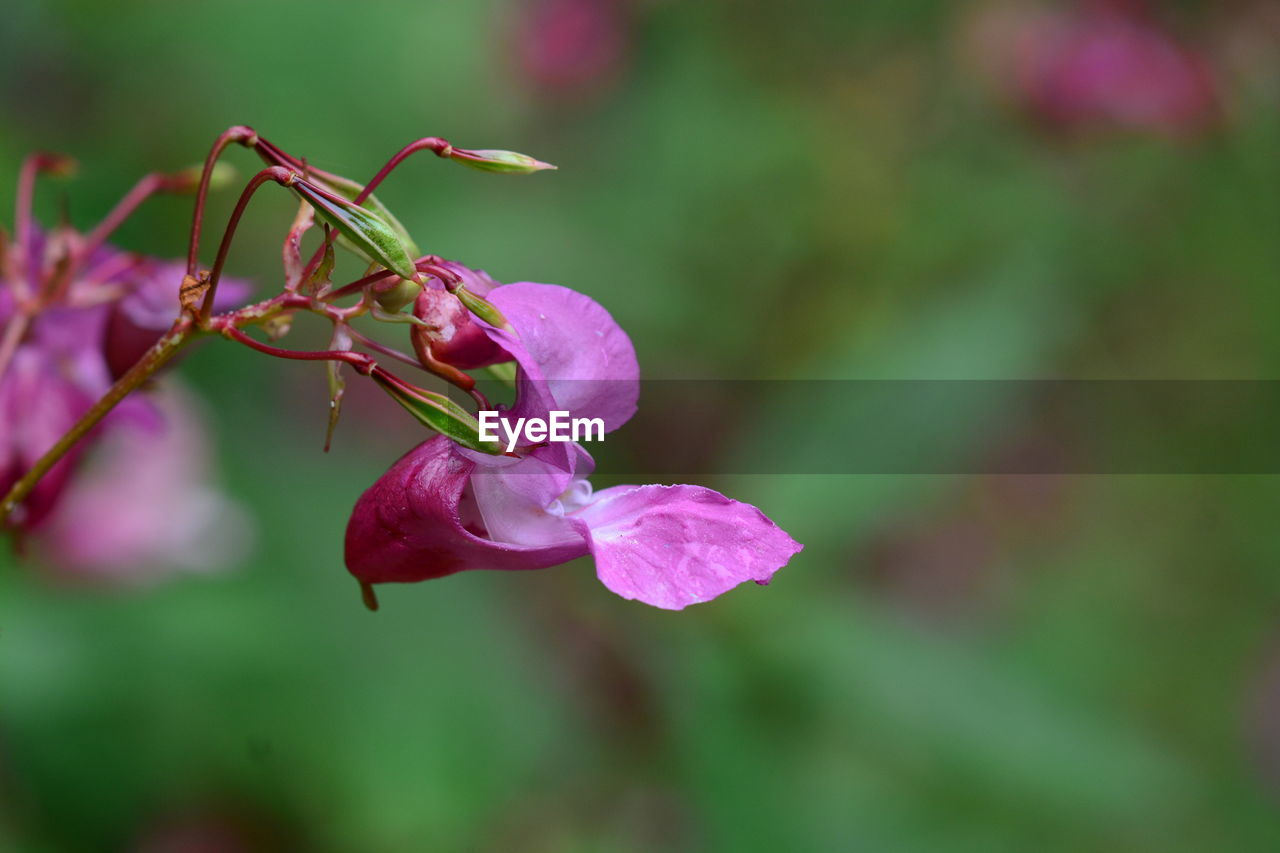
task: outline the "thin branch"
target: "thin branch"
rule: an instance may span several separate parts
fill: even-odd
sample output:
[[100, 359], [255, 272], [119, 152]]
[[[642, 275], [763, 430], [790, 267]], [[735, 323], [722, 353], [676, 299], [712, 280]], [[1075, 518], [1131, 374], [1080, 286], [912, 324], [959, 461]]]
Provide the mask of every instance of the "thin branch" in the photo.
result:
[[252, 128], [245, 126], [233, 126], [222, 133], [215, 141], [205, 161], [194, 205], [193, 218], [188, 250], [187, 267], [187, 275], [194, 275], [198, 264], [198, 254], [201, 228], [209, 184], [215, 163], [229, 144], [236, 143], [252, 147], [257, 143], [257, 134]]
[[273, 166], [260, 171], [248, 182], [233, 211], [219, 247], [215, 262], [210, 273], [209, 282], [200, 311], [201, 321], [206, 321], [211, 314], [217, 288], [230, 246], [233, 239], [239, 222], [252, 195], [265, 183], [273, 181], [287, 187], [296, 177], [296, 173], [284, 167]]

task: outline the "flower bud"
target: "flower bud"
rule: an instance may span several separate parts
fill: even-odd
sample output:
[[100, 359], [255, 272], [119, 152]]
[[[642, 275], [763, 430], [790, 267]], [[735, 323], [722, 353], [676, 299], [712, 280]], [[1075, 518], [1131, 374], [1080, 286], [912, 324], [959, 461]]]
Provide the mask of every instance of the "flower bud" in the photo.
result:
[[74, 176], [78, 171], [78, 162], [68, 155], [52, 152], [43, 152], [36, 155], [36, 164], [40, 172], [52, 177], [65, 178]]
[[[33, 345], [25, 345], [18, 348], [0, 379], [0, 495], [8, 492], [18, 481], [90, 407], [93, 399], [62, 374], [57, 363], [57, 354]], [[20, 528], [35, 527], [52, 511], [62, 495], [83, 448], [80, 444], [39, 482], [11, 520]]]
[[481, 326], [475, 322], [472, 314], [459, 299], [441, 288], [428, 286], [416, 298], [413, 314], [427, 326], [415, 325], [411, 332], [416, 347], [426, 345], [432, 357], [438, 361], [465, 370], [483, 367], [510, 360], [510, 355], [490, 339]]
[[492, 455], [502, 455], [503, 450], [500, 442], [482, 441], [479, 436], [479, 423], [470, 413], [444, 395], [413, 386], [376, 367], [370, 375], [385, 391], [421, 423], [431, 429], [447, 437], [464, 447]]
[[[183, 194], [196, 192], [199, 187], [203, 172], [203, 166], [197, 165], [166, 176], [164, 180], [164, 188], [167, 192]], [[237, 173], [234, 167], [222, 161], [217, 161], [209, 173], [209, 191], [216, 191], [227, 187], [236, 179]]]
[[447, 156], [454, 161], [478, 170], [508, 174], [531, 174], [538, 171], [556, 169], [556, 166], [517, 152], [493, 149], [472, 150], [452, 148]]
[[[370, 194], [360, 205], [373, 212], [386, 222], [397, 233], [412, 258], [422, 254], [405, 227], [383, 203], [374, 194]], [[313, 183], [317, 183], [330, 188], [339, 195], [353, 201], [364, 189], [364, 185], [340, 175], [325, 172], [317, 175], [311, 179]]]
[[484, 298], [473, 293], [464, 286], [459, 286], [453, 293], [458, 299], [472, 314], [498, 328], [510, 331], [511, 327], [509, 323], [499, 310], [494, 305]]
[[410, 251], [394, 228], [378, 215], [335, 194], [325, 191], [299, 177], [290, 187], [301, 197], [314, 207], [320, 218], [335, 228], [356, 252], [370, 262], [394, 271], [404, 279], [414, 280], [417, 275]]
[[389, 313], [398, 313], [406, 306], [413, 302], [423, 290], [422, 285], [416, 281], [397, 277], [373, 287], [374, 297], [380, 307]]

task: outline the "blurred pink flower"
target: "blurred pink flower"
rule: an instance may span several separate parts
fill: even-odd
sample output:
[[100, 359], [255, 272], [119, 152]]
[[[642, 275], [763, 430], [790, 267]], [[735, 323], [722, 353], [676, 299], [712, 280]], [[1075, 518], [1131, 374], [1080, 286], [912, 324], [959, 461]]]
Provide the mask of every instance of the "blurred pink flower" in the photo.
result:
[[77, 474], [48, 523], [39, 531], [38, 538], [54, 569], [60, 574], [84, 579], [143, 582], [174, 570], [209, 571], [242, 559], [252, 539], [249, 520], [240, 508], [209, 483], [209, 443], [196, 400], [170, 381], [149, 396], [156, 418], [118, 418], [105, 433], [84, 470]]
[[[186, 267], [180, 262], [163, 262], [103, 245], [84, 254], [83, 236], [66, 227], [47, 232], [32, 225], [20, 245], [16, 240], [0, 270], [0, 330], [21, 333], [0, 368], [0, 493], [6, 492], [55, 444], [172, 323], [179, 310], [178, 292]], [[186, 396], [168, 389], [156, 395], [134, 395], [124, 401], [44, 477], [15, 514], [15, 522], [47, 556], [55, 571], [123, 580], [151, 577], [168, 568], [209, 568], [235, 558], [246, 525], [243, 517], [201, 481], [206, 473], [204, 434]], [[18, 292], [52, 294], [26, 325], [15, 325]], [[245, 299], [248, 289], [244, 282], [232, 282], [229, 291], [220, 291], [219, 306]]]
[[589, 98], [609, 88], [621, 75], [629, 59], [631, 32], [631, 16], [627, 0], [529, 0], [517, 11], [512, 50], [516, 74], [537, 93], [547, 97], [571, 100]]
[[1217, 121], [1220, 115], [1218, 88], [1207, 58], [1198, 50], [1175, 39], [1137, 4], [1108, 0], [1059, 6], [1022, 3], [1000, 3], [981, 7], [970, 33], [968, 49], [995, 86], [1022, 110], [1048, 126], [1071, 131], [1108, 128], [1179, 137], [1202, 131]]

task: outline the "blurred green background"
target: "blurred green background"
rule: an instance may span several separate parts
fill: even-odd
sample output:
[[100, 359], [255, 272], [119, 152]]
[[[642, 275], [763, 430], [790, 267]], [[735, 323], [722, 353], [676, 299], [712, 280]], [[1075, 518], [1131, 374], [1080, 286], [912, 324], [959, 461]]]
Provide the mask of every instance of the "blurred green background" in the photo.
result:
[[[1275, 851], [1280, 832], [1279, 481], [1269, 476], [719, 476], [702, 482], [757, 505], [806, 546], [768, 589], [747, 587], [679, 614], [617, 599], [597, 584], [589, 562], [518, 575], [479, 572], [382, 591], [382, 612], [366, 613], [340, 559], [343, 528], [354, 499], [421, 434], [358, 393], [330, 454], [323, 455], [324, 372], [213, 343], [180, 368], [213, 409], [223, 482], [254, 514], [258, 538], [247, 562], [218, 576], [181, 576], [139, 591], [65, 587], [35, 565], [0, 556], [0, 850], [641, 851], [659, 850], [1074, 851]], [[513, 280], [561, 282], [596, 297], [633, 336], [646, 377], [751, 379], [1274, 378], [1280, 370], [1280, 67], [1268, 3], [1151, 3], [1162, 27], [1193, 44], [1218, 75], [1220, 115], [1194, 134], [1065, 127], [1036, 120], [985, 68], [991, 46], [971, 36], [987, 5], [937, 2], [472, 3], [10, 2], [0, 16], [0, 183], [9, 187], [27, 150], [66, 150], [83, 168], [65, 189], [73, 221], [88, 227], [144, 172], [196, 163], [222, 128], [243, 122], [318, 165], [359, 178], [415, 137], [442, 134], [461, 146], [514, 148], [559, 164], [560, 172], [506, 180], [415, 157], [379, 192], [426, 249]], [[277, 288], [280, 241], [294, 206], [285, 193], [265, 192], [248, 213], [229, 271]], [[810, 438], [710, 412], [699, 450], [732, 471], [734, 453], [808, 454]], [[184, 254], [189, 202], [159, 198], [118, 232], [118, 245], [167, 257]], [[958, 454], [1041, 453], [1020, 435], [967, 427]], [[839, 409], [812, 400], [812, 431], [839, 435]], [[215, 196], [207, 239], [215, 240], [236, 193]], [[40, 199], [45, 222], [57, 216], [62, 188]], [[247, 176], [257, 162], [238, 150], [228, 157]]]

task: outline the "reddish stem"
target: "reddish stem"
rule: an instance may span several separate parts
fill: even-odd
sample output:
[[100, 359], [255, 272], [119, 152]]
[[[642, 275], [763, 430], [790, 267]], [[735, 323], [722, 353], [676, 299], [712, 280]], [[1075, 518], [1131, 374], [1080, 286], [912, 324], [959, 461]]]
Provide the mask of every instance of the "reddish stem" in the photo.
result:
[[255, 151], [266, 161], [272, 165], [280, 165], [294, 168], [301, 171], [306, 168], [306, 164], [301, 160], [290, 155], [264, 138], [259, 137], [251, 144]]
[[283, 359], [312, 361], [337, 361], [349, 364], [363, 375], [369, 375], [380, 370], [373, 359], [366, 354], [342, 350], [318, 351], [300, 351], [281, 348], [260, 342], [239, 329], [229, 325], [220, 331], [223, 335], [263, 353]]
[[384, 269], [361, 278], [322, 296], [326, 301], [339, 299], [362, 291], [364, 287], [395, 275], [393, 271]]
[[348, 324], [347, 331], [354, 339], [369, 349], [413, 367], [423, 370], [426, 370], [415, 358], [394, 348], [384, 344], [362, 333]]
[[174, 178], [163, 174], [153, 173], [143, 177], [135, 185], [85, 238], [78, 250], [73, 262], [73, 267], [78, 267], [147, 199], [158, 192], [169, 191], [174, 187]]
[[[447, 158], [454, 147], [447, 140], [437, 137], [427, 137], [411, 143], [400, 150], [379, 170], [374, 177], [354, 198], [354, 204], [362, 205], [386, 177], [408, 157], [419, 151], [432, 150], [439, 156]], [[297, 165], [299, 161], [265, 140], [259, 140], [257, 148], [262, 156], [272, 162], [283, 162]], [[308, 269], [315, 265], [335, 236], [331, 232], [308, 264]], [[320, 170], [309, 170], [322, 180], [327, 173]]]
[[198, 250], [203, 217], [208, 188], [214, 165], [227, 146], [236, 143], [252, 147], [257, 141], [256, 131], [246, 126], [233, 126], [222, 133], [216, 140], [206, 158], [195, 200], [193, 218], [187, 260], [187, 275], [194, 275], [198, 264]]
[[20, 168], [16, 192], [13, 257], [15, 262], [14, 286], [20, 302], [30, 295], [27, 279], [31, 233], [33, 225], [33, 202], [35, 181], [38, 173], [57, 168], [67, 163], [67, 158], [45, 152], [37, 152], [26, 156]]
[[248, 183], [243, 191], [231, 216], [218, 250], [214, 265], [210, 273], [209, 284], [200, 311], [201, 321], [206, 321], [211, 314], [217, 287], [236, 228], [252, 195], [265, 183], [271, 181], [288, 187], [297, 177], [297, 173], [284, 167], [272, 166], [257, 173]]
[[369, 197], [385, 178], [407, 158], [418, 151], [431, 150], [441, 157], [448, 157], [453, 147], [447, 140], [437, 137], [425, 137], [407, 145], [393, 156], [355, 198], [355, 204], [361, 204]]

